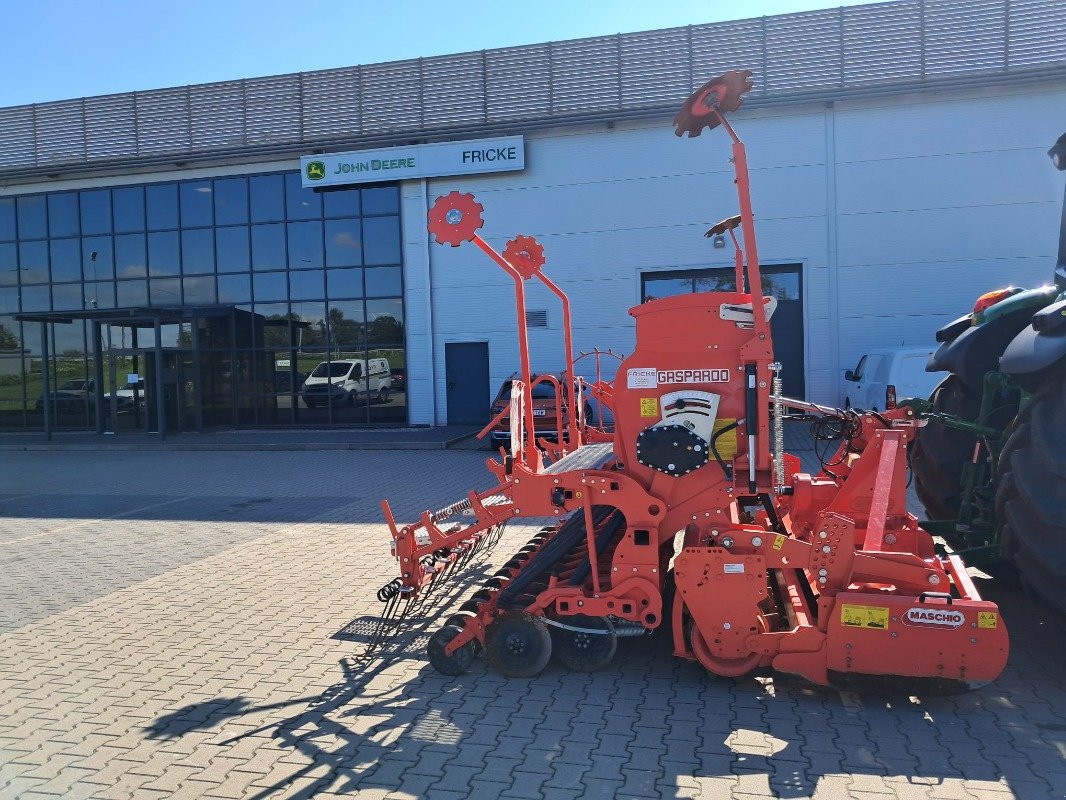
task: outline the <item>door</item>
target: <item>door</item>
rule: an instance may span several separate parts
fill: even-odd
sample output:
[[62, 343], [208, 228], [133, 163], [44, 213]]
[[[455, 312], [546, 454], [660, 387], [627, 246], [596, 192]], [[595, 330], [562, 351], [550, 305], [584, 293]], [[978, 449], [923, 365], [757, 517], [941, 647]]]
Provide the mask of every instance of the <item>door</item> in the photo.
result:
[[491, 400], [489, 393], [488, 344], [484, 342], [445, 343], [445, 367], [447, 387], [447, 424], [485, 424], [489, 421], [488, 412]]

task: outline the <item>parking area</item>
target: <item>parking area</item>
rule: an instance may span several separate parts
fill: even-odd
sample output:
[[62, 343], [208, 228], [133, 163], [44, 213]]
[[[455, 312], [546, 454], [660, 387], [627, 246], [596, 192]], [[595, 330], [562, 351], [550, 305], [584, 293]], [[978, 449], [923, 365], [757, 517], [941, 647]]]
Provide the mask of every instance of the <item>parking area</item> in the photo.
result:
[[[734, 681], [711, 678], [697, 665], [673, 659], [667, 635], [622, 640], [615, 662], [596, 674], [568, 673], [554, 663], [535, 680], [505, 680], [477, 661], [469, 675], [440, 676], [424, 661], [423, 643], [449, 605], [432, 608], [373, 660], [360, 659], [363, 636], [380, 605], [373, 594], [394, 572], [378, 501], [387, 496], [402, 520], [487, 485], [484, 451], [138, 452], [3, 452], [0, 467], [0, 798], [332, 797], [702, 798], [1045, 798], [1066, 796], [1066, 624], [1031, 602], [1007, 580], [980, 580], [982, 590], [999, 603], [1013, 639], [1007, 672], [995, 684], [962, 696], [864, 695], [812, 687], [793, 679], [764, 675]], [[502, 543], [472, 577], [491, 571], [536, 530], [529, 525], [509, 527]]]

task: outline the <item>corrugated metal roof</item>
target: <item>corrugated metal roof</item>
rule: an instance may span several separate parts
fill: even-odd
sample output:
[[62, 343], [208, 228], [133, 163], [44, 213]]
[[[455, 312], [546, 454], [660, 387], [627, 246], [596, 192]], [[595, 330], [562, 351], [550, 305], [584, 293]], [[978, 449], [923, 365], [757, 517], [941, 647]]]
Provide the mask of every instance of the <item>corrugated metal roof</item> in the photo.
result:
[[485, 129], [518, 131], [538, 126], [671, 110], [684, 95], [710, 77], [732, 68], [752, 68], [757, 82], [750, 104], [973, 83], [1066, 76], [1066, 3], [1056, 0], [902, 0], [893, 2], [575, 40], [320, 71], [164, 89], [0, 109], [0, 182], [21, 183], [52, 174], [72, 175], [180, 161], [188, 164], [232, 156], [294, 155], [314, 149], [471, 135]]

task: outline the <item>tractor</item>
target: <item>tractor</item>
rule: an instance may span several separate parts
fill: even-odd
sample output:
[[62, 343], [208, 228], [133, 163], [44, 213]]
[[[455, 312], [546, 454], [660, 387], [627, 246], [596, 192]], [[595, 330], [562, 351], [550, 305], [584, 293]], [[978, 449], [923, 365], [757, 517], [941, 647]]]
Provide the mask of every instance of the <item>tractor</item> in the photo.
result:
[[[903, 403], [928, 421], [914, 441], [912, 459], [916, 491], [930, 519], [923, 527], [944, 538], [971, 562], [1007, 561], [1015, 566], [1023, 585], [1062, 613], [1066, 613], [1066, 269], [1066, 199], [1053, 284], [1028, 290], [1010, 286], [979, 296], [972, 311], [937, 331], [939, 346], [926, 369], [951, 372], [927, 400]], [[1049, 152], [1056, 169], [1066, 170], [1066, 137], [1063, 133]]]
[[[429, 230], [442, 246], [475, 245], [514, 281], [521, 373], [510, 385], [511, 447], [487, 461], [492, 484], [436, 511], [424, 510], [414, 521], [398, 523], [390, 503], [382, 502], [399, 574], [377, 592], [385, 606], [379, 631], [385, 635], [487, 549], [496, 545], [508, 520], [547, 518], [547, 523], [441, 625], [428, 641], [428, 659], [442, 674], [461, 675], [479, 655], [506, 677], [533, 677], [553, 658], [572, 671], [595, 671], [612, 661], [620, 639], [668, 631], [676, 657], [697, 661], [713, 676], [737, 677], [768, 668], [822, 685], [861, 685], [863, 679], [901, 681], [936, 692], [972, 688], [997, 679], [1010, 651], [1006, 626], [995, 603], [982, 599], [961, 557], [939, 551], [931, 535], [906, 508], [907, 452], [922, 422], [910, 407], [874, 412], [841, 411], [782, 396], [769, 323], [776, 303], [763, 295], [746, 151], [728, 118], [752, 87], [749, 71], [732, 71], [713, 79], [688, 96], [674, 121], [678, 137], [720, 128], [729, 136], [739, 212], [713, 226], [706, 235], [732, 238], [736, 291], [689, 294], [650, 301], [629, 310], [636, 327], [635, 350], [621, 362], [613, 379], [589, 388], [614, 419], [613, 430], [596, 429], [573, 414], [569, 436], [536, 441], [531, 394], [532, 374], [524, 310], [524, 282], [540, 279], [560, 297], [569, 320], [565, 293], [545, 277], [545, 249], [531, 236], [515, 236], [499, 254], [479, 234], [485, 209], [471, 195], [454, 192], [437, 199], [429, 213]], [[838, 451], [817, 474], [802, 471], [799, 458], [784, 451], [784, 417], [796, 411], [817, 416], [838, 432]], [[566, 331], [564, 381], [583, 392]]]

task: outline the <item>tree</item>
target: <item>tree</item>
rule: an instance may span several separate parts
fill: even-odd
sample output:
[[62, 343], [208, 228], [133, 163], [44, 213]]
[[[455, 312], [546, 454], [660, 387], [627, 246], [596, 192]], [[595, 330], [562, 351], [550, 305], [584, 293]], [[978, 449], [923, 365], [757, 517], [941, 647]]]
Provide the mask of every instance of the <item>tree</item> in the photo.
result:
[[0, 351], [17, 350], [21, 347], [20, 341], [17, 335], [0, 324]]
[[390, 315], [383, 315], [375, 318], [369, 324], [368, 338], [371, 344], [402, 344], [404, 334], [403, 323]]

